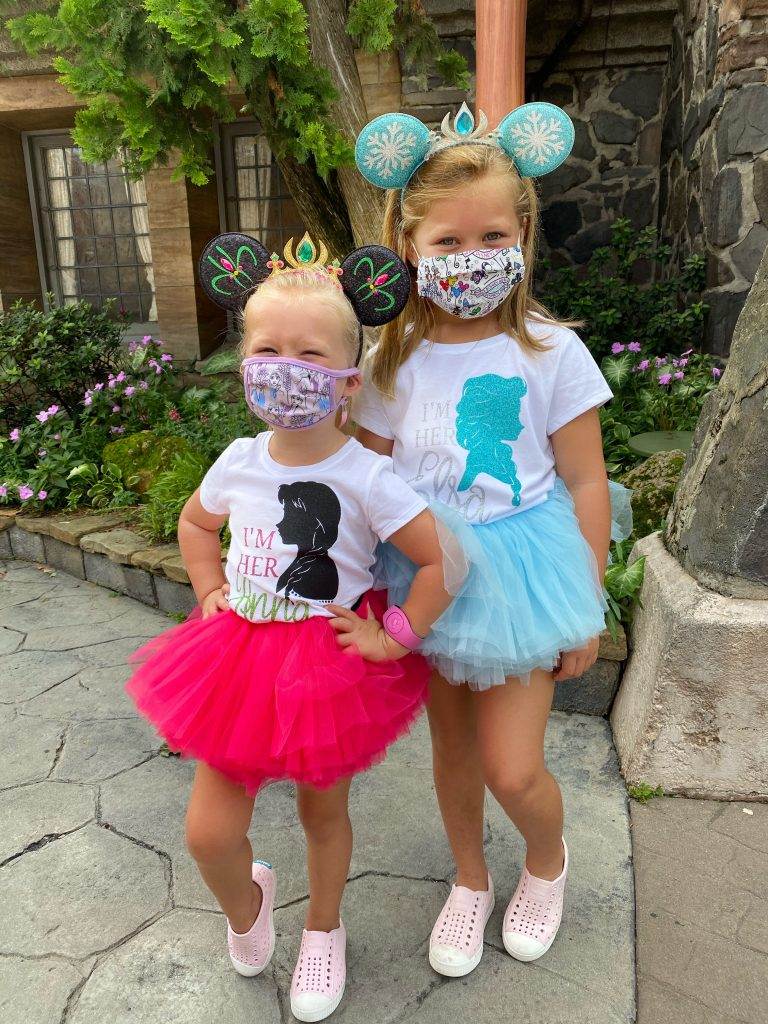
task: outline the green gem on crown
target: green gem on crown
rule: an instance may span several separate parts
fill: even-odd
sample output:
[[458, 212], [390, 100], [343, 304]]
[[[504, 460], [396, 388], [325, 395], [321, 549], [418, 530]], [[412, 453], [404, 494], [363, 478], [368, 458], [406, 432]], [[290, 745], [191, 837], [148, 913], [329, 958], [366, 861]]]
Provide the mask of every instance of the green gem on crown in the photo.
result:
[[311, 262], [315, 254], [315, 249], [313, 244], [306, 239], [301, 242], [296, 251], [297, 259], [302, 263], [307, 263]]

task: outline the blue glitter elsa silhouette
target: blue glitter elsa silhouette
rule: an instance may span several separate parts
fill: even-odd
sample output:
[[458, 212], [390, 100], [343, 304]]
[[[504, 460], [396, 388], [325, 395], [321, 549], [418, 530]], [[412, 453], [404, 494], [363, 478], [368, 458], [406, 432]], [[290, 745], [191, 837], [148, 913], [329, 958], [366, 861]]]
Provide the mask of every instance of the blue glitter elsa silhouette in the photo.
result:
[[465, 381], [461, 398], [456, 407], [456, 438], [459, 445], [467, 450], [466, 468], [458, 487], [459, 492], [472, 486], [478, 474], [485, 473], [510, 486], [512, 493], [512, 506], [519, 506], [521, 498], [521, 486], [509, 442], [516, 440], [524, 428], [520, 418], [521, 398], [527, 394], [527, 385], [521, 377], [505, 378], [495, 374], [488, 374]]

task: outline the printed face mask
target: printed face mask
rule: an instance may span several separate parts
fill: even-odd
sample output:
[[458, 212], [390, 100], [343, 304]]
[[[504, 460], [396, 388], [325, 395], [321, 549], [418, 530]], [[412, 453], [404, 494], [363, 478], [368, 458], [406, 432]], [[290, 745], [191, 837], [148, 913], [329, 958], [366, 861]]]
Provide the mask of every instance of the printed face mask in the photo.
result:
[[246, 403], [253, 413], [269, 425], [289, 429], [301, 429], [313, 426], [335, 413], [340, 404], [346, 412], [347, 398], [337, 398], [337, 381], [357, 375], [359, 369], [333, 370], [316, 364], [280, 357], [265, 357], [255, 356], [243, 361], [242, 365]]
[[495, 310], [509, 294], [516, 283], [523, 279], [525, 271], [522, 249], [518, 246], [495, 249], [478, 250], [419, 258], [417, 274], [418, 293], [449, 313], [462, 318], [482, 317]]

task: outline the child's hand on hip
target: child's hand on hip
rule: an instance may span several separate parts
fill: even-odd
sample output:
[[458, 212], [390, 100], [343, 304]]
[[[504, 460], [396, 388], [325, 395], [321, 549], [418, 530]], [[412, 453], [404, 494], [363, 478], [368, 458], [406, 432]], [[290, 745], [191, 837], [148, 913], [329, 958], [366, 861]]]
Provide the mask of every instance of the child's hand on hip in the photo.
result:
[[227, 599], [230, 591], [230, 587], [229, 583], [224, 583], [221, 587], [214, 590], [205, 597], [201, 603], [202, 615], [202, 620], [214, 615], [223, 610], [227, 610], [229, 606]]
[[407, 648], [400, 644], [388, 635], [369, 608], [365, 620], [352, 610], [336, 605], [328, 605], [329, 609], [336, 617], [329, 620], [332, 627], [336, 632], [338, 644], [344, 649], [345, 653], [357, 653], [366, 660], [379, 661], [399, 659], [409, 652]]
[[599, 645], [599, 636], [595, 636], [584, 646], [574, 650], [561, 652], [559, 663], [553, 677], [556, 682], [562, 681], [580, 676], [593, 665], [597, 658]]

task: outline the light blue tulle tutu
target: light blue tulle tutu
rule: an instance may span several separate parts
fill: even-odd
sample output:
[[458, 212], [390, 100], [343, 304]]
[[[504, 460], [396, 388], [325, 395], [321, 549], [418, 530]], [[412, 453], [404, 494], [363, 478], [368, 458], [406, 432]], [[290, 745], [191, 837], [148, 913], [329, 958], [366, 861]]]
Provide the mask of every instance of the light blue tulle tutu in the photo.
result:
[[[466, 683], [475, 691], [503, 684], [508, 676], [520, 676], [526, 683], [533, 668], [553, 670], [561, 651], [578, 648], [604, 629], [606, 604], [593, 553], [579, 529], [572, 498], [560, 478], [544, 502], [503, 519], [480, 525], [469, 525], [456, 511], [437, 501], [429, 507], [437, 517], [446, 560], [446, 582], [455, 599], [433, 627], [420, 650], [445, 678], [456, 685]], [[387, 588], [391, 605], [404, 602], [417, 567], [390, 543], [380, 545], [374, 586]], [[611, 484], [612, 540], [622, 539], [631, 533], [631, 509], [627, 488]]]

